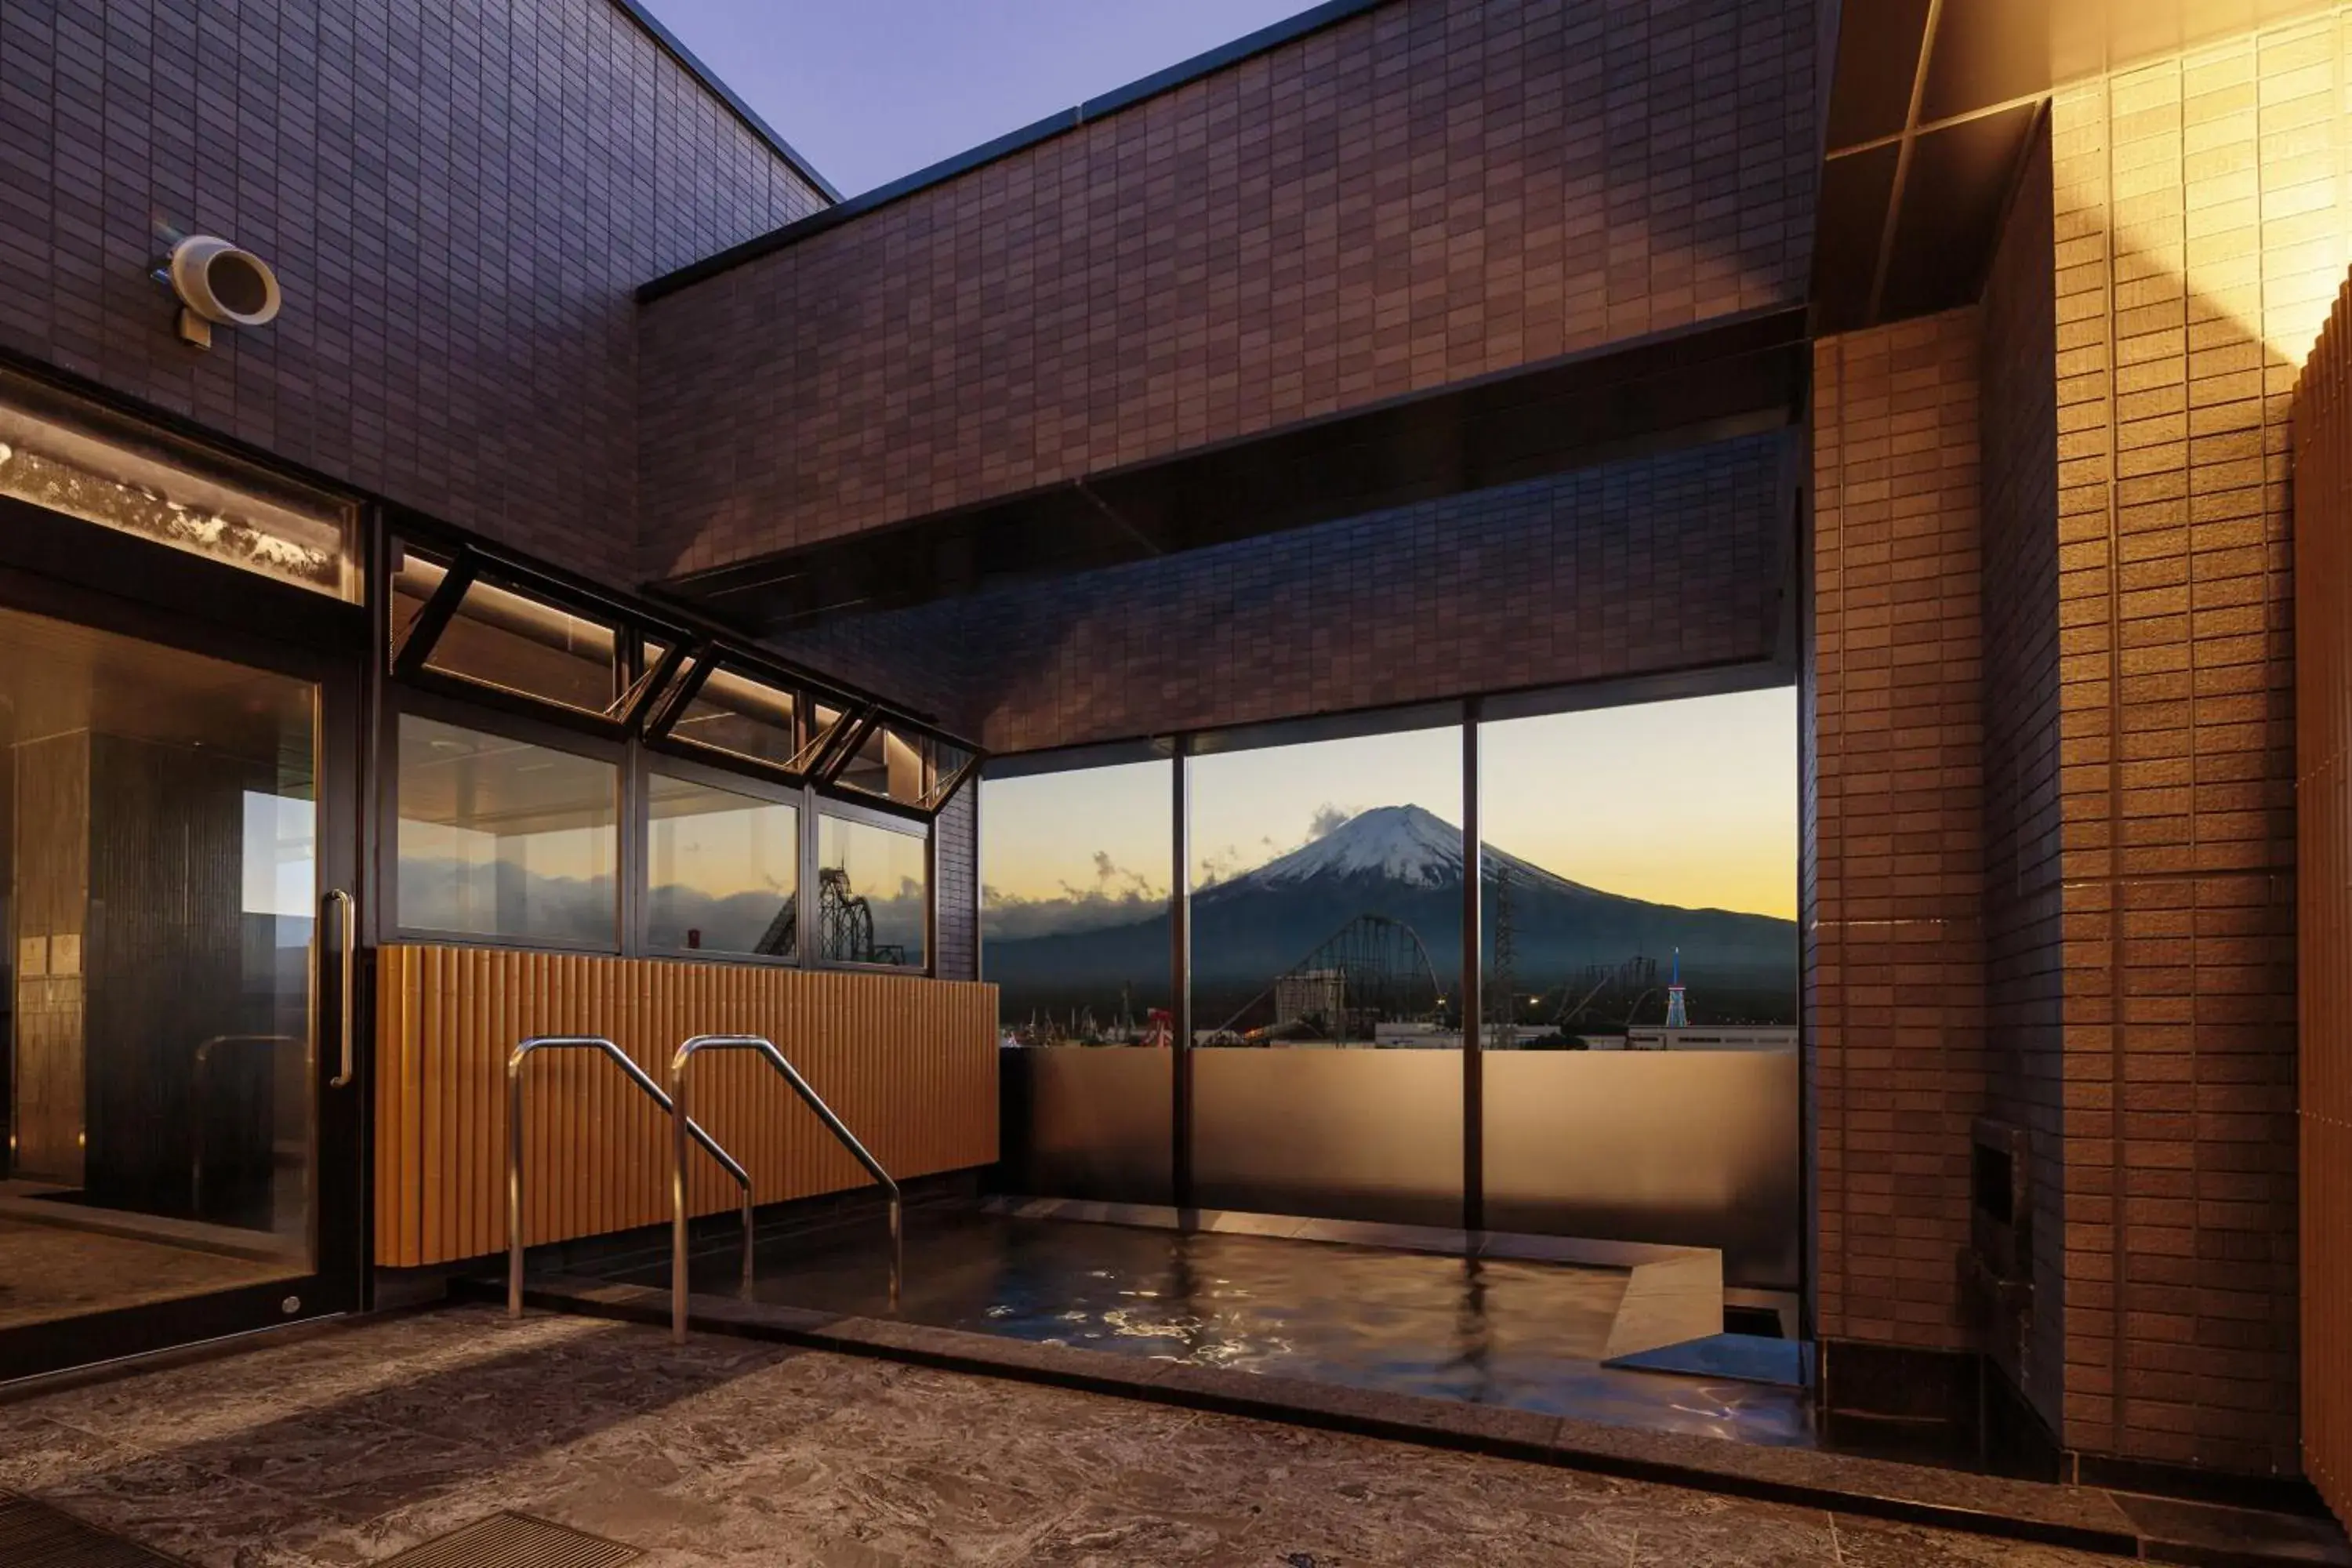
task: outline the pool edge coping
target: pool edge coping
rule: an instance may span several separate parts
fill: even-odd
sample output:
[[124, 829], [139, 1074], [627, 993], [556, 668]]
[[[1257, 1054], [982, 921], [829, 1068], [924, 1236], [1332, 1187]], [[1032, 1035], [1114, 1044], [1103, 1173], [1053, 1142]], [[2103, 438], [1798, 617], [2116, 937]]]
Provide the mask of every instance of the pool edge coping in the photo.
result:
[[[689, 1324], [698, 1330], [1236, 1415], [1447, 1448], [1837, 1513], [2150, 1561], [2211, 1561], [2137, 1531], [2105, 1492], [1796, 1448], [1766, 1447], [1701, 1436], [1655, 1432], [1421, 1395], [1365, 1390], [1271, 1374], [1202, 1367], [940, 1328], [697, 1294], [689, 1298]], [[527, 1306], [661, 1327], [670, 1323], [671, 1300], [666, 1289], [559, 1274], [527, 1287]], [[469, 1300], [496, 1295], [488, 1282], [460, 1281], [452, 1287]], [[1935, 1491], [1974, 1494], [1975, 1501], [1937, 1500]], [[2284, 1561], [2249, 1552], [2247, 1563]]]

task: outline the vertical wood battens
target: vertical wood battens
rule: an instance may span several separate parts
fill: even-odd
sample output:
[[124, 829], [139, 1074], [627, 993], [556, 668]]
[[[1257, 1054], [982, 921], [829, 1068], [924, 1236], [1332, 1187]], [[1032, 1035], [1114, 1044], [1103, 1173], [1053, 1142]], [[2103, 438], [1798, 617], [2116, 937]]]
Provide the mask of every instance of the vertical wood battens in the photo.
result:
[[[742, 1032], [772, 1037], [887, 1168], [901, 1179], [984, 1164], [997, 1157], [995, 997], [988, 985], [908, 977], [465, 948], [399, 946], [381, 950], [378, 964], [378, 1264], [406, 1268], [482, 1256], [507, 1245], [503, 1195], [507, 1055], [533, 1033], [606, 1035], [660, 1083], [678, 1043], [694, 1033]], [[526, 1089], [526, 1236], [536, 1244], [656, 1224], [667, 1216], [668, 1128], [655, 1108], [609, 1065], [582, 1052], [551, 1052], [530, 1060]], [[750, 1172], [761, 1204], [865, 1185], [866, 1174], [769, 1068], [745, 1053], [703, 1056], [694, 1068], [693, 1113]], [[697, 1213], [733, 1210], [740, 1195], [721, 1168], [698, 1151], [689, 1172], [689, 1200]]]

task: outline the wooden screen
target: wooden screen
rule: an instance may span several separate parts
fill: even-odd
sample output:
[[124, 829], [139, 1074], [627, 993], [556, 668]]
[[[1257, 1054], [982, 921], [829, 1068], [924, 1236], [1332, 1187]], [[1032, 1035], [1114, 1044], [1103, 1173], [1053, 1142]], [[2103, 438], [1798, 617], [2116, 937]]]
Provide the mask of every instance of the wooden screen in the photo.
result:
[[[998, 1151], [994, 987], [906, 976], [440, 946], [394, 946], [377, 952], [375, 1259], [383, 1267], [409, 1267], [478, 1257], [506, 1247], [503, 1186], [508, 1055], [520, 1039], [538, 1033], [608, 1036], [661, 1083], [676, 1047], [694, 1033], [751, 1033], [771, 1037], [893, 1175], [901, 1180], [992, 1163]], [[668, 1216], [669, 1130], [660, 1113], [610, 1062], [590, 1052], [539, 1052], [526, 1067], [526, 1234], [534, 1244], [663, 1223]], [[869, 1179], [763, 1060], [732, 1052], [697, 1058], [691, 1106], [698, 1120], [751, 1172], [761, 1204], [863, 1185]], [[697, 1213], [733, 1207], [733, 1184], [698, 1151], [691, 1191]]]

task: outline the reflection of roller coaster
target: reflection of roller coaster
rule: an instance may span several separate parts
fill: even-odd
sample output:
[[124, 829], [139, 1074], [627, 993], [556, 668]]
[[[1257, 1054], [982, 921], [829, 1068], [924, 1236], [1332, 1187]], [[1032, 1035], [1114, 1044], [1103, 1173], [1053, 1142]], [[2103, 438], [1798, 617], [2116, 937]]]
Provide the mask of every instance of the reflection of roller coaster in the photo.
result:
[[1244, 1019], [1271, 1001], [1271, 1021], [1248, 1031], [1247, 1038], [1268, 1038], [1286, 1034], [1331, 1040], [1372, 1039], [1378, 1022], [1434, 1020], [1443, 996], [1426, 947], [1411, 926], [1384, 915], [1365, 913], [1349, 921], [1228, 1018], [1214, 1033], [1224, 1036], [1240, 1032]]
[[[826, 867], [819, 871], [821, 955], [828, 961], [901, 965], [906, 963], [904, 944], [876, 942], [870, 900], [852, 891], [845, 868]], [[753, 950], [761, 955], [781, 956], [793, 952], [797, 933], [797, 893], [787, 897]]]
[[1588, 1027], [1632, 1026], [1641, 1004], [1657, 991], [1657, 961], [1652, 957], [1635, 956], [1617, 965], [1592, 964], [1562, 984], [1559, 1007], [1550, 1021], [1562, 1028], [1580, 1024]]

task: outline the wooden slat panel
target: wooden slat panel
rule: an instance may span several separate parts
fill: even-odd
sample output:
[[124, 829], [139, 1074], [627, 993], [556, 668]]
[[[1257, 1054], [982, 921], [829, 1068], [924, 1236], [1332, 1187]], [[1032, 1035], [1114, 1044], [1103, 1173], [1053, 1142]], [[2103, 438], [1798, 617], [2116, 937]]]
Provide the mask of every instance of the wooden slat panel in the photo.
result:
[[[604, 1034], [664, 1084], [676, 1046], [696, 1032], [743, 1032], [772, 1037], [891, 1173], [901, 1180], [992, 1163], [998, 1150], [994, 987], [911, 977], [453, 947], [397, 946], [377, 952], [377, 1263], [407, 1268], [479, 1256], [504, 1248], [505, 1058], [519, 1040], [532, 1034]], [[526, 1097], [527, 1234], [535, 1243], [658, 1224], [668, 1217], [668, 1124], [609, 1064], [569, 1051], [534, 1058]], [[759, 1202], [776, 1202], [866, 1184], [867, 1176], [764, 1063], [734, 1052], [697, 1061], [693, 1111], [752, 1174]], [[715, 1163], [697, 1154], [688, 1188], [696, 1213], [733, 1208], [736, 1191]]]
[[2352, 743], [2352, 280], [2347, 280], [2298, 384], [2294, 405], [2294, 580], [2298, 942], [2302, 1416], [2305, 1468], [2341, 1519], [2352, 1521], [2352, 796], [2347, 796], [2347, 743]]

